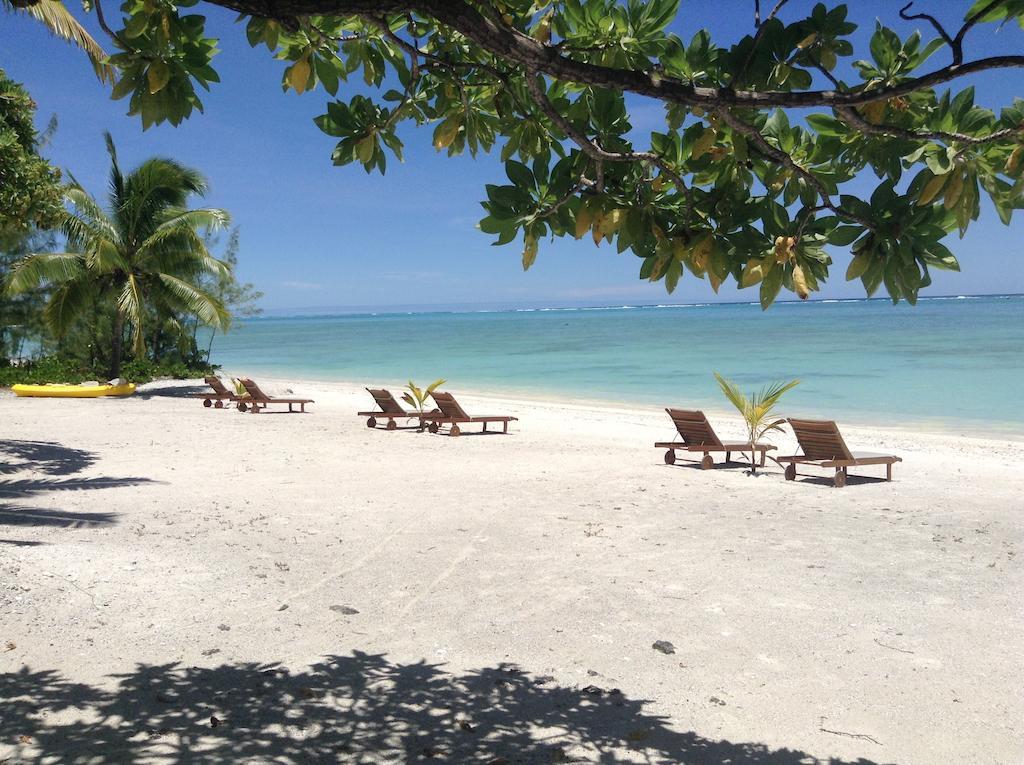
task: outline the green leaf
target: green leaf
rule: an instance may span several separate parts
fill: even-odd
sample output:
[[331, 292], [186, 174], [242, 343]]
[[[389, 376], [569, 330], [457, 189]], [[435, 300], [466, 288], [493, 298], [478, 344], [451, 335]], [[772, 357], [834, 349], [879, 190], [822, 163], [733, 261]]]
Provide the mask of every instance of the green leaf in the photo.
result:
[[861, 277], [865, 272], [871, 263], [871, 257], [866, 253], [861, 253], [854, 257], [849, 264], [846, 274], [846, 280], [849, 281]]
[[760, 303], [763, 310], [767, 310], [774, 301], [781, 289], [782, 285], [784, 270], [781, 265], [775, 264], [768, 271], [761, 282], [760, 293]]
[[509, 178], [515, 185], [525, 189], [530, 189], [534, 187], [535, 181], [533, 172], [524, 164], [513, 160], [508, 160], [505, 164], [506, 173]]
[[150, 94], [156, 94], [166, 86], [170, 79], [170, 70], [167, 64], [163, 60], [157, 59], [152, 62], [147, 71], [147, 80]]

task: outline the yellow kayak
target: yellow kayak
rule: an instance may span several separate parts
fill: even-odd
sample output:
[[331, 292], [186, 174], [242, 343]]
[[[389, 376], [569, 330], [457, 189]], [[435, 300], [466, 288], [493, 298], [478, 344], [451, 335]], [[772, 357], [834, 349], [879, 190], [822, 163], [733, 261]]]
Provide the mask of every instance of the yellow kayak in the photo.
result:
[[17, 396], [32, 397], [87, 398], [92, 398], [112, 396], [129, 396], [135, 392], [135, 384], [128, 383], [119, 385], [98, 385], [90, 386], [59, 384], [33, 385], [14, 385], [10, 388]]

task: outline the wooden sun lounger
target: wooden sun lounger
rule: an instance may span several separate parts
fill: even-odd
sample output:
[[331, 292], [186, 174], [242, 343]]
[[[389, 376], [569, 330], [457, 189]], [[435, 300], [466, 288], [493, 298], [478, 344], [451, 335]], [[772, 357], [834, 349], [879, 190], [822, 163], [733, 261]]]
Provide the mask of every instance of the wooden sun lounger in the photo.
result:
[[381, 411], [370, 411], [358, 412], [356, 416], [367, 417], [367, 427], [375, 429], [379, 421], [387, 419], [386, 430], [395, 430], [398, 426], [395, 420], [402, 419], [408, 420], [415, 419], [419, 421], [415, 427], [420, 429], [424, 428], [424, 414], [439, 414], [438, 409], [423, 414], [413, 411], [406, 411], [388, 390], [366, 388]]
[[835, 422], [831, 421], [805, 420], [790, 418], [788, 421], [798, 441], [802, 454], [775, 458], [779, 464], [786, 464], [785, 475], [786, 480], [795, 480], [797, 464], [809, 464], [824, 468], [835, 468], [833, 482], [835, 487], [840, 488], [846, 485], [849, 467], [876, 465], [886, 465], [886, 481], [892, 481], [892, 464], [903, 461], [899, 456], [869, 452], [850, 452]]
[[272, 397], [263, 392], [253, 380], [246, 378], [240, 378], [240, 382], [247, 392], [249, 397], [247, 401], [242, 403], [248, 403], [248, 410], [255, 415], [272, 404], [287, 404], [289, 413], [296, 413], [293, 405], [300, 405], [300, 413], [305, 413], [305, 405], [314, 401], [310, 399]]
[[667, 449], [664, 457], [665, 463], [671, 465], [675, 463], [677, 458], [676, 451], [704, 454], [700, 461], [701, 469], [711, 469], [714, 465], [713, 453], [726, 453], [725, 463], [731, 462], [733, 452], [749, 455], [752, 451], [760, 455], [760, 466], [764, 467], [767, 451], [777, 448], [771, 444], [729, 443], [722, 442], [713, 429], [702, 411], [667, 408], [666, 411], [672, 420], [683, 442], [657, 442], [654, 447]]
[[509, 421], [517, 421], [517, 417], [509, 416], [490, 415], [482, 416], [471, 416], [462, 408], [451, 394], [435, 391], [431, 395], [438, 407], [439, 413], [425, 414], [423, 420], [429, 424], [429, 428], [432, 433], [436, 433], [445, 425], [449, 426], [448, 434], [452, 436], [459, 436], [462, 431], [460, 426], [469, 423], [482, 423], [482, 433], [497, 431], [488, 431], [488, 423], [501, 423], [503, 427], [502, 432], [507, 434]]
[[207, 408], [214, 407], [219, 409], [224, 408], [225, 402], [238, 402], [242, 400], [236, 393], [228, 389], [220, 378], [215, 376], [208, 376], [204, 378], [207, 385], [211, 388], [213, 392], [194, 393], [188, 394], [191, 397], [199, 398], [203, 399], [203, 406]]

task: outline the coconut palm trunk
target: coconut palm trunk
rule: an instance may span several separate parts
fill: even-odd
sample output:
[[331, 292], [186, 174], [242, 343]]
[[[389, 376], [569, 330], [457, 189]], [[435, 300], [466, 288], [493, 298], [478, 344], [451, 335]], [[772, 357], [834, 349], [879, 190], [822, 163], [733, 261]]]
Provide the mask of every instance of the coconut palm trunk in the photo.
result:
[[122, 360], [123, 350], [124, 316], [123, 312], [117, 309], [113, 323], [111, 345], [111, 358], [109, 376], [111, 380], [120, 377], [120, 369]]

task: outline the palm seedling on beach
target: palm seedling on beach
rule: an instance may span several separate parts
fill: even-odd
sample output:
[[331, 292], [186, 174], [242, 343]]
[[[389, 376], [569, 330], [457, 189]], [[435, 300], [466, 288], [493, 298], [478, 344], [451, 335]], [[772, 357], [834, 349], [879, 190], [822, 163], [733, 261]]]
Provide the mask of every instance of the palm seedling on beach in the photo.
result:
[[446, 379], [438, 379], [422, 389], [416, 385], [410, 380], [407, 387], [408, 391], [402, 394], [402, 399], [409, 405], [416, 408], [417, 412], [421, 415], [425, 413], [428, 398], [437, 388], [446, 383]]
[[759, 440], [772, 431], [782, 431], [782, 426], [785, 420], [774, 415], [774, 408], [784, 394], [799, 384], [799, 379], [784, 383], [778, 382], [766, 386], [749, 396], [743, 393], [736, 384], [715, 373], [715, 377], [725, 395], [741, 414], [747, 428], [751, 452], [751, 474], [756, 474], [755, 446]]

